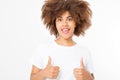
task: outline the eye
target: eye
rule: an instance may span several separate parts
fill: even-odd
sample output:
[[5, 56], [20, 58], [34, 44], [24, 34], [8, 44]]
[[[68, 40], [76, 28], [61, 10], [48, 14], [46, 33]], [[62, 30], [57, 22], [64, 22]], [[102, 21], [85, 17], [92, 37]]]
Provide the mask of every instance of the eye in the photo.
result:
[[72, 21], [73, 19], [74, 18], [70, 17], [69, 16], [68, 21]]
[[62, 20], [62, 18], [58, 18], [57, 21], [61, 22]]

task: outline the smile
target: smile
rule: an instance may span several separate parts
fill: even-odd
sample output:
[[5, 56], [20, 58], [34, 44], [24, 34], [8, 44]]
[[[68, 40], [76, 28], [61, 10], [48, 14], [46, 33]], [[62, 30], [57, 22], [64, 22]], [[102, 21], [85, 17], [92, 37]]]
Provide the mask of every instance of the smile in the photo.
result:
[[62, 31], [64, 34], [70, 33], [69, 32], [70, 29], [66, 28], [63, 28]]

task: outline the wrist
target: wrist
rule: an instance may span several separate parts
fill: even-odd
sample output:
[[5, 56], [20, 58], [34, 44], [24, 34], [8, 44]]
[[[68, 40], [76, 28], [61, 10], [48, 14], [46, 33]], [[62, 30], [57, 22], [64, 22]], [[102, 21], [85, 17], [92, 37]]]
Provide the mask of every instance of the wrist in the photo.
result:
[[90, 80], [94, 80], [94, 78], [93, 74], [90, 74]]
[[47, 79], [46, 78], [46, 76], [43, 69], [40, 71], [40, 74], [43, 80]]

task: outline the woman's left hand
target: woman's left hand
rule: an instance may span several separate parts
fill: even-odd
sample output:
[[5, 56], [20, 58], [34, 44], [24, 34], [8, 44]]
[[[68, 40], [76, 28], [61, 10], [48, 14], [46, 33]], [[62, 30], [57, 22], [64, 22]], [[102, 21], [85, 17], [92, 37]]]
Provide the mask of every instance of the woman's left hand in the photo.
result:
[[76, 80], [94, 80], [92, 75], [91, 74], [91, 73], [86, 70], [83, 62], [83, 58], [81, 58], [80, 64], [80, 68], [76, 68], [74, 69], [74, 73]]

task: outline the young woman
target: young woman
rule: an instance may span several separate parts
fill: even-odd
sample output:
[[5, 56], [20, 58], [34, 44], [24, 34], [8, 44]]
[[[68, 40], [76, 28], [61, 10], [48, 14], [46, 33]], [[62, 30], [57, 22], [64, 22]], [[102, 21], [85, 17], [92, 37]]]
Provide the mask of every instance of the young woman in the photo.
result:
[[33, 60], [33, 64], [31, 74], [31, 80], [94, 80], [93, 71], [93, 67], [91, 58], [89, 50], [86, 48], [77, 43], [73, 40], [73, 36], [75, 35], [77, 36], [84, 35], [86, 29], [90, 27], [91, 23], [90, 20], [92, 13], [89, 7], [89, 6], [88, 2], [81, 0], [46, 0], [45, 3], [42, 8], [42, 18], [46, 26], [50, 31], [51, 34], [55, 35], [56, 39], [52, 42], [51, 43], [41, 44], [36, 50], [35, 56], [34, 56]]

